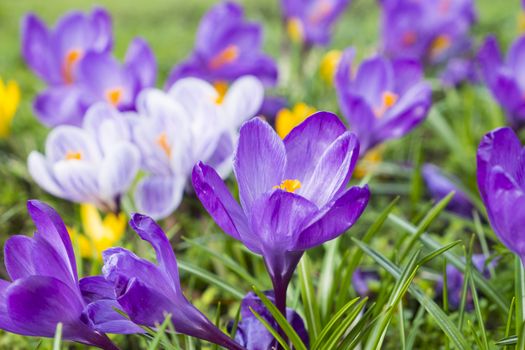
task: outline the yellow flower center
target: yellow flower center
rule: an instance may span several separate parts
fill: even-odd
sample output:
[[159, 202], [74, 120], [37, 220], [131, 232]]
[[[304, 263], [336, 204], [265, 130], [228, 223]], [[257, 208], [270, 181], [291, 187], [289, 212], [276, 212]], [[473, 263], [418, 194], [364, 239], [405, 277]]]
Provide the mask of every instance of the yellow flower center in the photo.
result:
[[156, 140], [156, 142], [158, 145], [164, 152], [168, 158], [170, 158], [172, 153], [171, 147], [166, 133], [164, 132], [160, 134]]
[[451, 40], [449, 36], [447, 35], [442, 34], [442, 35], [437, 36], [432, 43], [430, 47], [430, 53], [431, 57], [435, 57], [439, 55], [449, 48], [451, 45]]
[[235, 45], [229, 45], [210, 60], [209, 67], [213, 70], [219, 69], [225, 65], [233, 63], [239, 56], [239, 48]]
[[321, 61], [320, 66], [320, 75], [323, 80], [329, 85], [333, 85], [334, 78], [337, 67], [340, 61], [342, 56], [342, 52], [338, 50], [332, 50], [325, 54]]
[[81, 152], [68, 151], [67, 153], [66, 151], [65, 159], [68, 160], [81, 160], [83, 157]]
[[275, 122], [276, 130], [279, 136], [284, 139], [290, 132], [294, 128], [305, 120], [311, 115], [316, 112], [316, 109], [301, 102], [295, 105], [292, 110], [286, 109], [281, 109], [277, 114]]
[[121, 102], [123, 95], [123, 88], [121, 87], [115, 87], [117, 88], [112, 88], [107, 90], [105, 93], [106, 99], [112, 106], [117, 107], [120, 102]]
[[72, 84], [74, 81], [74, 68], [77, 63], [82, 57], [83, 53], [81, 49], [70, 49], [67, 53], [64, 59], [63, 68], [62, 72], [64, 80], [67, 84]]
[[279, 189], [284, 190], [284, 191], [293, 193], [300, 188], [301, 188], [301, 183], [299, 180], [295, 179], [287, 179], [282, 181], [280, 185], [277, 185], [272, 188], [275, 189]]
[[376, 117], [381, 118], [384, 114], [387, 111], [394, 106], [397, 101], [399, 97], [398, 95], [390, 91], [384, 91], [382, 95], [382, 102], [380, 106], [374, 110]]
[[303, 26], [299, 18], [293, 17], [288, 20], [286, 24], [286, 28], [288, 35], [292, 41], [296, 43], [300, 43], [303, 41], [304, 37], [304, 33]]
[[223, 103], [224, 101], [224, 99], [228, 89], [228, 83], [225, 81], [216, 81], [214, 84], [214, 86], [217, 92], [217, 97], [215, 101], [215, 103], [219, 105]]

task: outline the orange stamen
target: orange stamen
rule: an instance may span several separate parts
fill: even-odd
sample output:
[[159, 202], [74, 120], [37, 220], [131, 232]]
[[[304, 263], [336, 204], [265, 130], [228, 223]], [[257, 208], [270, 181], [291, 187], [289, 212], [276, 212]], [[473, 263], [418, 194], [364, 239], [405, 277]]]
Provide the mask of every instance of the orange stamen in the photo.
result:
[[121, 100], [122, 100], [123, 94], [123, 90], [120, 86], [116, 88], [108, 89], [105, 94], [106, 98], [106, 99], [112, 106], [117, 107]]
[[239, 48], [235, 45], [229, 45], [209, 61], [209, 67], [213, 70], [219, 69], [225, 65], [230, 64], [236, 60], [239, 56]]
[[168, 135], [164, 132], [159, 135], [159, 136], [156, 140], [156, 142], [159, 146], [164, 152], [168, 158], [170, 158], [172, 152], [171, 147], [168, 140], [167, 136]]
[[72, 84], [74, 81], [74, 69], [77, 63], [81, 58], [83, 54], [81, 49], [70, 49], [67, 53], [64, 59], [63, 68], [62, 72], [64, 80], [66, 84]]
[[411, 46], [415, 44], [417, 40], [417, 35], [415, 32], [411, 31], [408, 31], [404, 33], [402, 37], [402, 44], [405, 46]]
[[447, 35], [442, 34], [442, 35], [437, 36], [432, 43], [430, 49], [430, 53], [431, 57], [435, 57], [443, 52], [451, 46], [451, 40], [449, 36]]
[[223, 103], [224, 99], [228, 89], [228, 82], [226, 81], [216, 81], [214, 84], [214, 86], [216, 90], [218, 95], [215, 101], [215, 103], [219, 105]]
[[293, 193], [300, 188], [301, 188], [301, 183], [299, 180], [295, 179], [286, 179], [288, 180], [283, 180], [280, 185], [277, 185], [272, 188], [275, 189], [279, 189], [284, 190], [284, 191]]
[[67, 153], [66, 151], [65, 159], [68, 160], [80, 160], [82, 159], [82, 155], [81, 152], [77, 152], [69, 151]]
[[382, 101], [381, 106], [377, 108], [374, 110], [375, 114], [378, 118], [382, 117], [387, 110], [394, 106], [394, 105], [397, 101], [399, 97], [398, 95], [390, 91], [384, 91], [382, 95]]

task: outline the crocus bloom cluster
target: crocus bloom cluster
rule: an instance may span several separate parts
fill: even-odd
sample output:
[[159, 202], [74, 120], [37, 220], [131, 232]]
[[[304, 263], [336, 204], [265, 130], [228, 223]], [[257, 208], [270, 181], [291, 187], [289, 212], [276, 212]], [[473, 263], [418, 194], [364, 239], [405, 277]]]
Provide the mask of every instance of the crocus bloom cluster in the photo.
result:
[[435, 165], [431, 164], [425, 164], [422, 169], [422, 175], [432, 198], [438, 201], [442, 199], [450, 193], [455, 192], [453, 197], [449, 203], [447, 209], [459, 215], [466, 217], [471, 217], [474, 209], [474, 206], [465, 193], [459, 189], [457, 185], [458, 181], [457, 179], [447, 175]]
[[479, 146], [477, 154], [477, 183], [483, 201], [486, 207], [490, 222], [496, 234], [506, 247], [517, 255], [523, 260], [525, 256], [524, 228], [525, 216], [525, 179], [522, 172], [525, 167], [525, 161], [523, 148], [518, 138], [510, 128], [501, 128], [493, 131], [484, 136]]
[[75, 341], [108, 350], [118, 349], [104, 334], [96, 331], [84, 316], [89, 303], [83, 297], [83, 292], [78, 279], [74, 253], [68, 233], [62, 219], [52, 208], [38, 201], [29, 201], [27, 206], [30, 215], [37, 228], [33, 238], [20, 235], [11, 237], [5, 244], [4, 253], [5, 266], [11, 281], [0, 280], [0, 328], [9, 332], [31, 336], [54, 337], [58, 322], [63, 324], [62, 335], [63, 339]]
[[288, 34], [292, 40], [309, 45], [325, 45], [329, 44], [334, 24], [344, 11], [350, 2], [350, 0], [281, 0], [281, 4], [283, 16]]
[[[155, 249], [157, 264], [141, 258], [123, 248], [111, 248], [104, 252], [104, 265], [103, 270], [105, 279], [112, 284], [114, 291], [113, 295], [121, 309], [127, 313], [131, 320], [137, 324], [150, 327], [155, 327], [163, 322], [167, 316], [171, 314], [171, 321], [176, 331], [185, 334], [212, 342], [233, 350], [244, 349], [221, 331], [186, 299], [181, 289], [176, 258], [171, 246], [164, 232], [151, 218], [138, 214], [133, 214], [130, 224], [140, 237], [149, 243]], [[110, 318], [101, 318], [98, 323], [94, 317], [97, 329], [114, 331], [115, 322], [108, 322]], [[106, 293], [109, 302], [112, 293], [99, 289], [98, 294]]]
[[383, 50], [389, 56], [395, 58], [409, 58], [432, 63], [441, 62], [453, 56], [463, 53], [470, 48], [469, 31], [476, 19], [476, 14], [473, 0], [427, 0], [423, 1], [405, 0], [382, 0], [382, 30]]
[[196, 194], [206, 209], [222, 229], [232, 237], [243, 242], [253, 252], [262, 255], [273, 283], [277, 307], [285, 314], [286, 290], [292, 274], [304, 251], [339, 236], [354, 224], [366, 207], [369, 197], [368, 186], [346, 188], [359, 154], [359, 144], [356, 136], [347, 131], [336, 115], [326, 112], [318, 112], [293, 129], [283, 141], [268, 124], [259, 118], [252, 119], [242, 126], [234, 160], [234, 171], [238, 184], [241, 205], [235, 200], [215, 170], [201, 162], [194, 167], [192, 179]]
[[525, 101], [522, 96], [525, 94], [525, 76], [524, 72], [525, 64], [522, 58], [525, 53], [525, 36], [522, 36], [514, 42], [508, 52], [506, 59], [504, 60], [495, 38], [491, 36], [488, 36], [478, 54], [478, 59], [480, 64], [482, 76], [487, 86], [490, 90], [492, 94], [506, 112], [507, 117], [513, 126], [518, 126], [523, 124], [525, 120]]
[[219, 94], [213, 86], [201, 79], [187, 78], [177, 81], [167, 93], [153, 89], [144, 91], [139, 98], [138, 111], [141, 117], [135, 120], [133, 127], [134, 140], [142, 155], [142, 166], [149, 174], [139, 182], [135, 195], [136, 205], [140, 211], [156, 218], [162, 218], [172, 213], [179, 204], [193, 167], [199, 161], [204, 161], [218, 168], [221, 175], [227, 175], [231, 170], [231, 161], [238, 136], [238, 127], [246, 120], [255, 116], [261, 105], [264, 93], [263, 85], [254, 77], [246, 76], [235, 81], [224, 95]]
[[275, 61], [261, 51], [262, 43], [262, 29], [259, 24], [245, 21], [243, 8], [234, 2], [224, 1], [211, 8], [201, 21], [197, 34], [194, 51], [188, 59], [173, 68], [168, 79], [167, 86], [169, 87], [176, 81], [184, 77], [196, 77], [222, 85], [245, 75], [254, 75], [266, 85], [275, 85], [277, 78], [277, 67]]
[[354, 76], [352, 65], [354, 50], [350, 47], [344, 53], [338, 67], [335, 80], [339, 104], [342, 112], [349, 122], [351, 130], [358, 136], [360, 142], [362, 155], [375, 146], [387, 140], [401, 137], [417, 126], [424, 120], [431, 105], [431, 87], [423, 81], [421, 65], [417, 61], [404, 59], [396, 60], [391, 60], [378, 56], [363, 61]]
[[11, 80], [6, 83], [0, 78], [0, 138], [6, 138], [9, 134], [11, 123], [14, 116], [18, 107], [20, 100], [20, 90], [18, 85], [15, 81]]
[[99, 104], [92, 107], [87, 113], [82, 128], [74, 126], [63, 125], [52, 130], [47, 137], [44, 155], [36, 151], [31, 152], [28, 158], [28, 165], [29, 171], [34, 180], [46, 191], [58, 197], [81, 203], [85, 202], [94, 204], [100, 208], [109, 211], [120, 212], [120, 200], [131, 184], [139, 168], [140, 162], [140, 156], [138, 150], [131, 142], [131, 131], [127, 117], [106, 104]]
[[105, 10], [97, 8], [89, 15], [78, 12], [72, 12], [64, 16], [57, 24], [55, 28], [51, 30], [36, 16], [32, 14], [26, 16], [22, 24], [22, 53], [27, 63], [35, 73], [48, 84], [47, 89], [38, 95], [34, 102], [34, 108], [40, 120], [49, 127], [64, 124], [81, 125], [83, 117], [89, 106], [99, 101], [104, 101], [121, 110], [129, 110], [134, 108], [135, 98], [140, 90], [155, 83], [156, 75], [156, 64], [153, 54], [147, 44], [141, 39], [135, 39], [131, 44], [126, 54], [125, 62], [122, 66], [111, 54], [112, 43], [111, 20], [109, 15]]
[[[275, 329], [279, 326], [273, 317], [255, 293], [249, 292], [243, 299], [241, 303], [241, 315], [242, 319], [239, 323], [235, 337], [235, 340], [247, 350], [270, 349], [277, 344], [276, 340], [266, 328], [256, 317], [252, 310], [256, 312], [262, 317]], [[309, 341], [308, 333], [302, 319], [299, 314], [290, 308], [286, 308], [286, 316], [287, 320], [306, 346], [308, 349]], [[266, 292], [265, 294], [270, 301], [275, 302], [274, 296], [272, 292]]]
[[79, 234], [75, 229], [67, 229], [70, 233], [73, 242], [78, 244], [80, 254], [83, 258], [98, 259], [102, 260], [102, 252], [118, 243], [124, 235], [126, 227], [126, 216], [122, 213], [117, 214], [113, 213], [108, 213], [102, 218], [97, 208], [90, 204], [82, 204], [80, 207], [80, 214], [83, 234]]
[[312, 107], [302, 102], [301, 102], [294, 105], [292, 109], [283, 108], [277, 113], [275, 121], [275, 128], [279, 136], [284, 139], [288, 135], [292, 129], [304, 121], [308, 117], [316, 112], [315, 108]]

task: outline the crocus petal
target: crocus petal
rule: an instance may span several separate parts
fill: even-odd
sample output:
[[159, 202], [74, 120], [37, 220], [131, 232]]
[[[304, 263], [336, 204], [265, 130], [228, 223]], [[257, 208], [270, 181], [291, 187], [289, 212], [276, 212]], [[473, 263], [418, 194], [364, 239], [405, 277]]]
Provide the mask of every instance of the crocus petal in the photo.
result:
[[242, 123], [251, 118], [254, 117], [260, 108], [264, 97], [264, 87], [258, 79], [252, 76], [244, 76], [235, 81], [229, 89], [224, 100], [224, 106], [227, 112], [228, 122], [227, 128], [231, 130], [236, 130]]
[[355, 55], [355, 48], [349, 48], [344, 51], [340, 61], [337, 68], [335, 78], [335, 84], [338, 91], [345, 91], [351, 88], [352, 72], [352, 63], [354, 59]]
[[514, 76], [522, 90], [525, 89], [525, 36], [523, 36], [514, 41], [508, 53], [508, 57], [507, 61], [509, 66], [513, 72]]
[[4, 247], [4, 261], [6, 269], [11, 280], [14, 280], [36, 274], [35, 273], [35, 267], [32, 260], [31, 253], [33, 246], [33, 239], [26, 236], [16, 235], [7, 240]]
[[78, 161], [61, 161], [54, 164], [53, 170], [57, 181], [64, 190], [65, 198], [73, 201], [82, 202], [89, 202], [97, 205], [101, 204], [96, 195], [99, 191], [97, 177], [98, 179], [98, 168], [94, 165], [80, 160]]
[[147, 214], [157, 219], [163, 218], [168, 216], [178, 207], [181, 202], [184, 191], [185, 179], [179, 176], [150, 176], [141, 180], [137, 185], [134, 195], [137, 208], [139, 211]]
[[335, 238], [350, 228], [359, 218], [366, 207], [370, 196], [368, 186], [363, 187], [353, 187], [348, 190], [331, 205], [328, 206], [330, 208], [298, 235], [295, 245], [295, 250], [304, 250], [309, 249]]
[[117, 312], [115, 309], [121, 309], [120, 304], [115, 300], [100, 300], [87, 305], [87, 306], [85, 311], [90, 323], [93, 327], [96, 330], [103, 333], [122, 334], [128, 334], [145, 333], [145, 331], [124, 316]]
[[156, 76], [157, 70], [155, 57], [146, 41], [140, 38], [135, 38], [130, 45], [126, 53], [125, 64], [128, 67], [129, 71], [137, 76], [140, 88], [154, 86], [156, 81]]
[[86, 303], [89, 303], [103, 299], [115, 299], [114, 284], [107, 280], [102, 276], [91, 276], [80, 279], [79, 283], [79, 287], [83, 298]]
[[109, 13], [103, 8], [98, 7], [92, 10], [91, 17], [91, 21], [96, 34], [95, 35], [95, 39], [93, 43], [93, 47], [96, 51], [105, 52], [111, 50], [113, 42], [111, 17]]
[[492, 36], [488, 36], [485, 40], [481, 48], [478, 53], [477, 58], [480, 64], [481, 68], [481, 72], [488, 84], [493, 84], [496, 74], [503, 62], [500, 51], [498, 47], [496, 39]]
[[246, 213], [250, 212], [254, 201], [264, 193], [270, 191], [274, 186], [278, 186], [281, 182], [283, 178], [286, 161], [285, 149], [282, 141], [269, 124], [258, 118], [256, 118], [245, 123], [240, 130], [240, 136], [238, 146], [234, 160], [234, 170], [239, 186], [239, 190], [241, 203]]
[[132, 183], [139, 169], [140, 161], [140, 155], [137, 149], [131, 143], [120, 143], [115, 146], [105, 157], [103, 161], [100, 165], [98, 178], [100, 194], [104, 198], [115, 200], [116, 197], [125, 193]]
[[80, 125], [82, 121], [82, 117], [86, 109], [84, 99], [84, 91], [76, 86], [68, 86], [53, 86], [38, 95], [35, 99], [33, 107], [40, 121], [45, 125], [51, 127], [63, 124]]
[[380, 99], [384, 91], [391, 91], [393, 88], [393, 74], [392, 69], [385, 58], [381, 57], [376, 57], [364, 61], [359, 67], [354, 82], [355, 88], [366, 100], [370, 105], [380, 105]]
[[374, 113], [367, 102], [362, 98], [351, 93], [340, 91], [338, 95], [339, 104], [343, 114], [348, 121], [351, 131], [357, 135], [360, 142], [361, 155], [365, 154], [370, 149], [378, 142], [375, 138], [373, 132], [376, 120]]
[[399, 59], [392, 62], [394, 72], [395, 80], [394, 84], [395, 84], [394, 90], [399, 94], [403, 94], [407, 92], [410, 88], [421, 81], [423, 77], [423, 70], [420, 62], [416, 60], [404, 59]]
[[59, 126], [50, 132], [46, 140], [46, 157], [52, 162], [67, 160], [68, 156], [72, 153], [77, 157], [79, 161], [90, 161], [95, 162], [102, 158], [96, 143], [92, 136], [87, 131], [77, 127], [69, 126]]
[[251, 242], [247, 219], [242, 209], [229, 191], [226, 185], [212, 167], [199, 163], [194, 166], [192, 177], [193, 187], [197, 196], [205, 208], [222, 230], [234, 238], [245, 242], [252, 249], [256, 248], [255, 242]]
[[65, 225], [60, 216], [55, 210], [46, 204], [36, 200], [29, 200], [27, 203], [28, 212], [36, 227], [35, 238], [41, 240], [48, 242], [51, 247], [61, 256], [63, 263], [69, 270], [73, 280], [77, 281], [78, 279], [75, 257], [70, 237], [65, 226]]
[[63, 198], [65, 195], [62, 189], [56, 181], [53, 174], [49, 164], [44, 156], [36, 151], [32, 151], [28, 158], [28, 169], [29, 173], [36, 183], [42, 188], [49, 193], [55, 196]]
[[168, 280], [171, 278], [172, 285], [175, 289], [177, 293], [181, 293], [180, 286], [177, 262], [170, 243], [165, 233], [153, 219], [145, 215], [135, 213], [132, 217], [130, 221], [131, 226], [141, 238], [151, 244], [156, 253], [156, 259], [159, 267], [165, 273]]
[[16, 327], [7, 312], [6, 297], [6, 292], [11, 283], [5, 280], [0, 279], [0, 329], [8, 332], [20, 334], [23, 333], [23, 329]]

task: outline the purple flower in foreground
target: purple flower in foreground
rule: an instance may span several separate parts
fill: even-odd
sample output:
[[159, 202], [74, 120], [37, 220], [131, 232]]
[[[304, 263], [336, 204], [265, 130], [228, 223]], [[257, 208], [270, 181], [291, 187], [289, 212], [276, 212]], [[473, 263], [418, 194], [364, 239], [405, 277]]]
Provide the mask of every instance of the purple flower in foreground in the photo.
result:
[[473, 0], [426, 0], [422, 1], [406, 0], [382, 0], [382, 27], [383, 49], [386, 55], [395, 58], [408, 58], [433, 63], [442, 62], [453, 56], [460, 54], [468, 50], [471, 45], [469, 31], [476, 19], [474, 4]]
[[129, 223], [141, 238], [151, 244], [156, 254], [157, 264], [148, 261], [123, 248], [110, 248], [103, 253], [104, 261], [103, 273], [107, 281], [113, 283], [116, 300], [122, 310], [126, 312], [132, 321], [137, 324], [150, 327], [156, 327], [164, 321], [167, 315], [171, 314], [171, 321], [177, 332], [209, 341], [231, 349], [239, 350], [243, 348], [223, 333], [185, 298], [181, 289], [176, 258], [171, 246], [165, 234], [152, 218], [135, 213]]
[[47, 137], [44, 155], [36, 151], [31, 152], [28, 158], [28, 166], [29, 172], [38, 185], [48, 192], [58, 197], [79, 203], [86, 202], [92, 203], [105, 210], [119, 211], [120, 200], [131, 184], [139, 168], [140, 156], [135, 146], [130, 142], [131, 132], [127, 116], [122, 114], [105, 104], [99, 104], [94, 106], [88, 111], [82, 128], [71, 126], [59, 126], [52, 130]]
[[238, 182], [241, 207], [235, 200], [215, 170], [209, 166], [199, 163], [194, 167], [192, 179], [196, 194], [206, 209], [222, 229], [232, 237], [243, 242], [250, 250], [263, 256], [265, 264], [273, 282], [277, 307], [284, 313], [286, 301], [286, 290], [291, 277], [304, 251], [337, 237], [353, 225], [364, 211], [369, 199], [368, 186], [346, 188], [359, 154], [359, 144], [356, 136], [348, 131], [335, 114], [320, 111], [293, 129], [283, 141], [268, 124], [259, 118], [252, 119], [242, 126], [234, 160], [234, 172]]
[[338, 67], [335, 80], [339, 104], [343, 114], [347, 118], [351, 129], [358, 137], [360, 142], [362, 155], [375, 146], [387, 140], [401, 137], [417, 126], [424, 120], [431, 105], [431, 87], [423, 80], [421, 64], [412, 60], [389, 60], [379, 56], [368, 59], [362, 62], [354, 76], [352, 69], [354, 50], [350, 47], [344, 53]]
[[[243, 299], [241, 303], [241, 314], [242, 320], [239, 322], [235, 338], [237, 342], [248, 350], [265, 350], [270, 349], [277, 344], [275, 339], [263, 324], [258, 320], [250, 309], [252, 309], [265, 319], [275, 330], [279, 326], [271, 314], [266, 308], [262, 302], [254, 292], [249, 292]], [[287, 320], [306, 346], [308, 349], [309, 341], [308, 333], [302, 319], [299, 314], [290, 308], [286, 308], [286, 316]], [[275, 302], [273, 292], [264, 292], [270, 301]]]
[[509, 121], [515, 126], [523, 124], [525, 120], [525, 100], [523, 97], [525, 93], [525, 62], [522, 57], [525, 53], [525, 36], [518, 38], [512, 45], [508, 52], [506, 60], [504, 60], [497, 44], [496, 39], [492, 36], [488, 36], [478, 54], [478, 60], [480, 64], [481, 73], [487, 86], [494, 97], [506, 112]]
[[438, 167], [432, 164], [425, 164], [422, 169], [423, 178], [433, 199], [440, 201], [442, 199], [454, 190], [455, 193], [448, 205], [447, 208], [451, 211], [467, 218], [471, 217], [474, 209], [474, 207], [472, 203], [464, 192], [458, 189], [456, 183], [459, 181], [444, 174]]
[[506, 247], [517, 255], [523, 260], [525, 256], [525, 178], [524, 174], [525, 164], [525, 152], [518, 138], [510, 128], [500, 128], [486, 134], [479, 145], [477, 153], [477, 181], [482, 200], [486, 207], [490, 223], [496, 234]]
[[11, 237], [5, 244], [4, 253], [5, 267], [12, 282], [0, 280], [0, 328], [9, 332], [30, 336], [53, 337], [58, 323], [63, 323], [62, 335], [63, 339], [74, 341], [109, 350], [119, 349], [104, 334], [97, 331], [84, 319], [87, 303], [83, 298], [78, 279], [74, 253], [70, 238], [62, 219], [52, 208], [38, 201], [29, 201], [27, 205], [29, 213], [37, 229], [33, 238], [20, 235]]
[[[451, 264], [447, 264], [446, 270], [447, 282], [448, 301], [451, 306], [456, 309], [460, 306], [464, 280], [464, 274]], [[472, 266], [487, 278], [490, 278], [490, 271], [486, 263], [486, 257], [482, 254], [477, 254], [472, 256]], [[467, 308], [471, 309], [473, 308], [472, 297], [470, 289], [467, 296]], [[443, 282], [441, 279], [438, 283], [437, 288], [438, 293], [443, 294]], [[494, 265], [493, 261], [492, 265]]]
[[186, 77], [197, 77], [212, 82], [230, 82], [244, 75], [252, 75], [258, 78], [266, 85], [275, 85], [277, 78], [277, 67], [275, 61], [261, 51], [263, 35], [261, 25], [246, 21], [242, 7], [234, 2], [226, 1], [214, 6], [202, 19], [198, 29], [194, 51], [188, 59], [173, 68], [167, 82], [168, 88], [177, 80]]
[[130, 45], [127, 51], [124, 64], [120, 64], [110, 53], [105, 53], [90, 52], [85, 54], [77, 69], [77, 79], [75, 84], [69, 85], [51, 86], [35, 98], [34, 108], [40, 120], [48, 126], [54, 126], [62, 124], [81, 125], [86, 110], [92, 105], [98, 102], [105, 102], [122, 111], [134, 110], [136, 97], [142, 89], [153, 86], [156, 79], [156, 64], [154, 55], [145, 41], [137, 37]]
[[71, 12], [61, 18], [53, 30], [48, 29], [44, 23], [34, 14], [29, 14], [22, 20], [22, 55], [31, 69], [42, 79], [51, 85], [73, 84], [77, 79], [78, 64], [88, 52], [110, 52], [112, 43], [111, 17], [104, 9], [96, 8], [88, 15], [78, 12]]
[[311, 45], [327, 45], [330, 41], [332, 30], [336, 21], [346, 8], [351, 0], [280, 0], [284, 18], [289, 36], [294, 40]]

